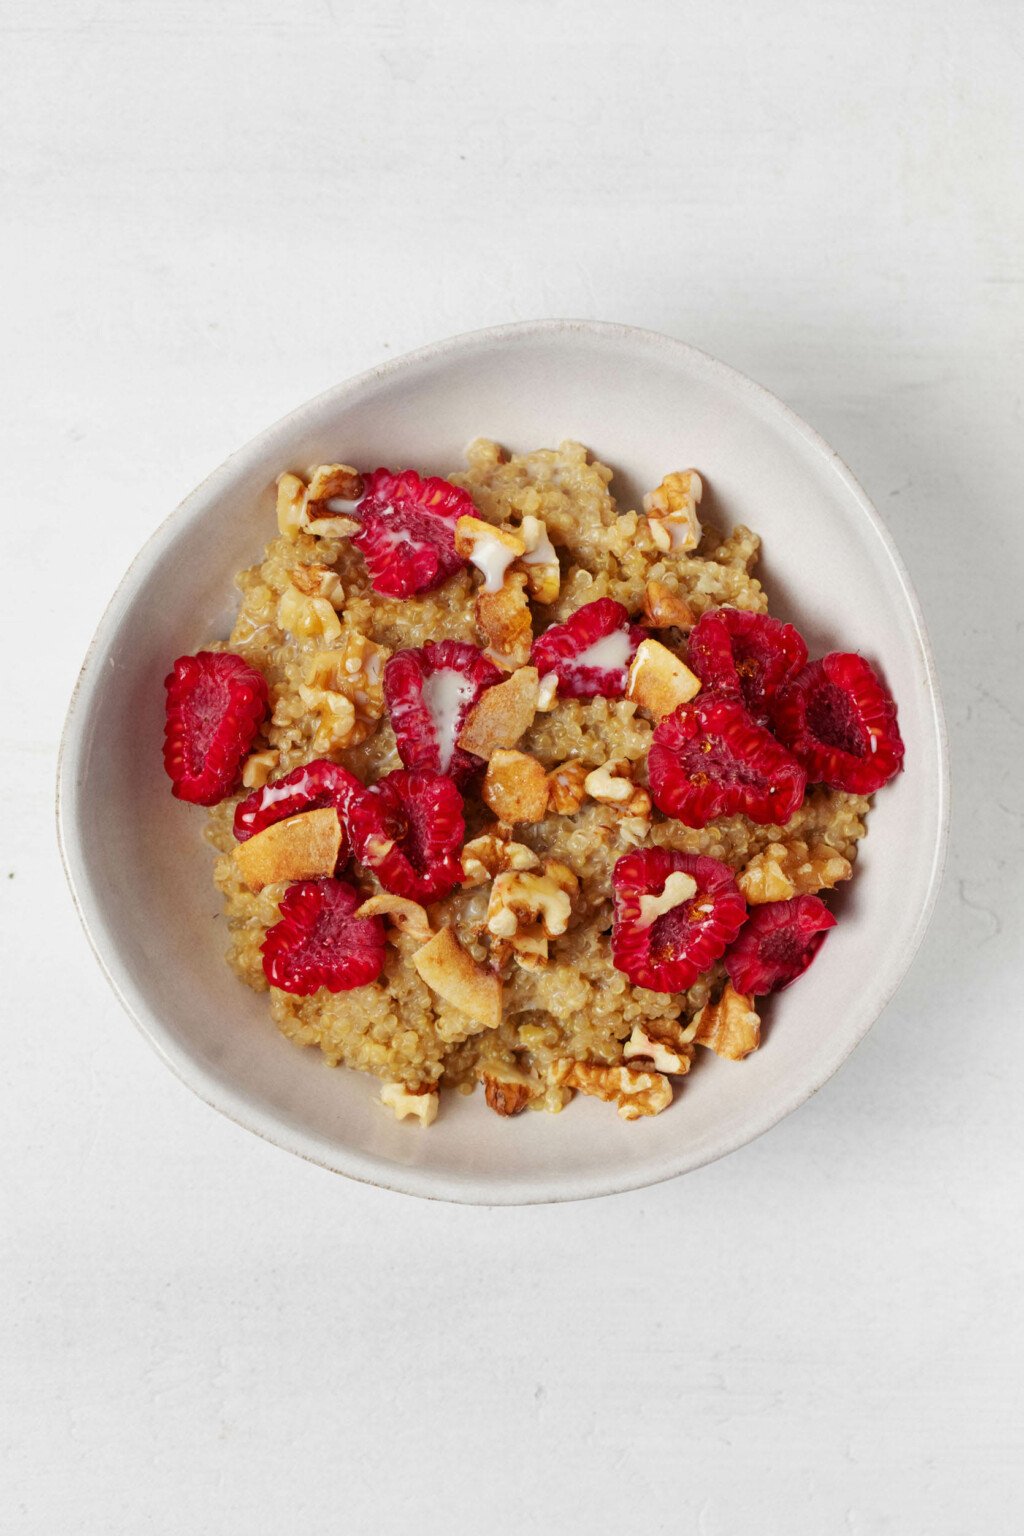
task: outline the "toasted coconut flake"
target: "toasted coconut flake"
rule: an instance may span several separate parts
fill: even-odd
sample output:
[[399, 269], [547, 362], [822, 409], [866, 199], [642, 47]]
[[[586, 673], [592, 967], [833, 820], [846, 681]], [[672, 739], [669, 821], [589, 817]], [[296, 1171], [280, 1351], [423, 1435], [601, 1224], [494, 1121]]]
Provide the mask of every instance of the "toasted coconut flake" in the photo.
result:
[[647, 638], [640, 643], [630, 666], [627, 682], [626, 697], [636, 703], [657, 721], [693, 698], [701, 690], [701, 682], [689, 668], [665, 646], [655, 639]]
[[548, 781], [543, 765], [530, 755], [515, 750], [499, 749], [490, 758], [482, 788], [482, 799], [500, 821], [509, 826], [519, 823], [537, 822], [543, 820], [547, 810], [548, 794]]
[[233, 857], [242, 879], [251, 890], [258, 893], [266, 886], [278, 883], [325, 877], [334, 874], [343, 841], [343, 833], [337, 813], [332, 807], [300, 813], [269, 826], [234, 848]]
[[469, 1017], [481, 1029], [498, 1027], [502, 1016], [502, 986], [500, 977], [476, 962], [462, 947], [451, 928], [446, 926], [413, 955], [413, 963], [422, 980], [435, 992], [454, 1007]]
[[537, 668], [525, 666], [518, 669], [504, 682], [486, 689], [468, 714], [457, 741], [462, 748], [488, 761], [497, 750], [513, 748], [532, 723], [536, 713], [539, 678]]

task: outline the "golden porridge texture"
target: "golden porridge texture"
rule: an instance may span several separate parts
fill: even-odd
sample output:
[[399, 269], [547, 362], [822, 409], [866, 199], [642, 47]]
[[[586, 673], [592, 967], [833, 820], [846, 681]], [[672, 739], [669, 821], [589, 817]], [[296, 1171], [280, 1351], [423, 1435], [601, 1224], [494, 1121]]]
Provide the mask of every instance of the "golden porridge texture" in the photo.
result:
[[[744, 526], [725, 534], [697, 523], [690, 474], [668, 477], [643, 510], [616, 505], [609, 471], [577, 443], [513, 456], [481, 439], [450, 481], [470, 494], [480, 521], [509, 532], [508, 563], [492, 580], [484, 562], [463, 564], [436, 589], [401, 599], [374, 591], [345, 510], [355, 497], [317, 495], [342, 483], [322, 470], [280, 481], [279, 526], [260, 563], [239, 574], [240, 606], [230, 638], [208, 648], [242, 657], [267, 679], [269, 710], [244, 765], [241, 788], [210, 809], [207, 836], [218, 852], [214, 874], [230, 927], [229, 963], [245, 985], [268, 993], [273, 1022], [294, 1043], [319, 1049], [328, 1063], [374, 1074], [387, 1085], [384, 1103], [427, 1124], [436, 1112], [440, 1086], [468, 1092], [482, 1083], [487, 1106], [503, 1115], [530, 1107], [558, 1110], [578, 1091], [607, 1100], [627, 1119], [664, 1109], [702, 1046], [736, 1058], [757, 1045], [754, 1001], [729, 994], [720, 958], [682, 992], [636, 986], [611, 960], [613, 867], [631, 849], [658, 848], [713, 857], [733, 871], [751, 907], [829, 888], [848, 876], [869, 803], [865, 796], [812, 784], [786, 825], [764, 825], [736, 813], [695, 828], [659, 812], [651, 803], [646, 766], [657, 719], [637, 697], [565, 697], [530, 675], [530, 641], [599, 598], [620, 602], [664, 649], [685, 656], [687, 631], [707, 611], [727, 607], [763, 615], [768, 599], [755, 576], [759, 537]], [[447, 639], [473, 643], [537, 696], [521, 735], [490, 752], [488, 767], [464, 785], [467, 846], [461, 854], [464, 881], [442, 899], [400, 911], [382, 903], [387, 946], [379, 978], [352, 990], [301, 995], [268, 986], [260, 947], [279, 916], [285, 881], [252, 888], [235, 857], [234, 812], [245, 795], [318, 758], [340, 763], [368, 786], [402, 767], [382, 691], [385, 664], [395, 652]], [[345, 875], [365, 899], [385, 894], [373, 868], [354, 860]], [[470, 1012], [459, 992], [459, 966], [481, 1000]], [[526, 891], [530, 922], [509, 915], [515, 891]], [[467, 524], [459, 537], [488, 549], [488, 541]], [[533, 799], [528, 817], [515, 817], [519, 794]], [[687, 688], [684, 666], [665, 686]]]

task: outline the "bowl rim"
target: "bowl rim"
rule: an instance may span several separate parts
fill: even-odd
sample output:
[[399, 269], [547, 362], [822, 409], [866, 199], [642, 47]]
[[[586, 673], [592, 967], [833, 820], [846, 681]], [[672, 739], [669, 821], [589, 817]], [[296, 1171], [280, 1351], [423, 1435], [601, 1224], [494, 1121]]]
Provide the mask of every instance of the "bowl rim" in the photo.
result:
[[[158, 524], [130, 563], [101, 615], [75, 682], [62, 729], [56, 769], [55, 804], [57, 840], [71, 898], [97, 962], [126, 1014], [178, 1079], [209, 1106], [262, 1139], [319, 1166], [370, 1186], [423, 1198], [482, 1206], [550, 1204], [620, 1194], [662, 1183], [724, 1157], [759, 1138], [817, 1093], [858, 1046], [904, 982], [932, 918], [945, 864], [950, 826], [950, 785], [948, 739], [935, 662], [917, 594], [887, 526], [845, 462], [815, 429], [766, 387], [692, 344], [656, 331], [617, 322], [549, 318], [521, 321], [459, 333], [380, 363], [311, 397], [234, 450]], [[289, 436], [306, 414], [337, 404], [416, 365], [444, 359], [456, 353], [490, 349], [510, 340], [526, 341], [568, 332], [689, 356], [707, 373], [767, 410], [818, 453], [858, 505], [892, 564], [920, 649], [937, 761], [937, 835], [917, 920], [899, 963], [852, 1033], [845, 1035], [817, 1080], [773, 1101], [749, 1129], [732, 1133], [700, 1154], [666, 1155], [658, 1169], [621, 1169], [590, 1178], [584, 1174], [496, 1182], [392, 1163], [374, 1155], [332, 1145], [317, 1135], [285, 1124], [253, 1102], [243, 1090], [216, 1077], [182, 1045], [139, 997], [136, 1002], [116, 945], [104, 946], [97, 932], [102, 926], [88, 865], [80, 847], [73, 812], [78, 796], [71, 769], [104, 671], [94, 664], [112, 639], [134, 591], [160, 559], [165, 547], [203, 504], [229, 485], [241, 460]]]

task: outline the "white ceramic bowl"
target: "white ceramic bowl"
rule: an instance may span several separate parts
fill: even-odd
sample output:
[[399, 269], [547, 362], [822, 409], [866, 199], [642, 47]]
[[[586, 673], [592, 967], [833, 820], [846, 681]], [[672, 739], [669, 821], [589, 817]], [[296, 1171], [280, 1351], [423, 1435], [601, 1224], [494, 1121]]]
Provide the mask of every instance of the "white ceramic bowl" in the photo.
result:
[[[133, 563], [104, 616], [83, 667], [66, 725], [59, 774], [57, 817], [69, 881], [96, 954], [125, 1009], [177, 1074], [209, 1104], [278, 1145], [357, 1179], [419, 1195], [486, 1204], [562, 1200], [629, 1190], [690, 1170], [749, 1142], [798, 1106], [836, 1070], [893, 995], [922, 937], [936, 894], [945, 840], [947, 789], [944, 737], [933, 666], [916, 599], [886, 530], [853, 477], [819, 436], [769, 393], [722, 364], [673, 339], [616, 325], [549, 321], [471, 333], [388, 363], [307, 403], [231, 457], [166, 520]], [[764, 574], [775, 613], [797, 622], [814, 653], [857, 648], [881, 664], [899, 705], [907, 770], [879, 795], [853, 881], [841, 898], [841, 920], [809, 974], [774, 1002], [765, 1045], [742, 1065], [705, 1054], [667, 1114], [626, 1125], [605, 1105], [579, 1098], [559, 1117], [533, 1113], [508, 1122], [487, 1112], [479, 1097], [448, 1096], [432, 1130], [396, 1121], [377, 1104], [374, 1079], [324, 1065], [318, 1052], [299, 1050], [275, 1031], [265, 999], [246, 990], [224, 964], [225, 928], [210, 880], [211, 853], [200, 837], [202, 813], [172, 799], [161, 762], [164, 675], [172, 658], [228, 631], [234, 609], [233, 574], [254, 561], [274, 526], [273, 479], [283, 469], [340, 459], [364, 466], [398, 463], [441, 474], [460, 464], [464, 445], [483, 433], [517, 450], [578, 438], [614, 468], [620, 504], [629, 506], [668, 469], [693, 464], [706, 476], [717, 521], [750, 523], [764, 538]]]

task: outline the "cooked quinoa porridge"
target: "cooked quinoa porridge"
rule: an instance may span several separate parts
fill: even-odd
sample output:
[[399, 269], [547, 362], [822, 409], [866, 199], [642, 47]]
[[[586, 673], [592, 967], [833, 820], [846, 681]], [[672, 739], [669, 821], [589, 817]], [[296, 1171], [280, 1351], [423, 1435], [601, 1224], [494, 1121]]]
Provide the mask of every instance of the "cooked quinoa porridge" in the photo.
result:
[[846, 652], [811, 662], [797, 630], [772, 618], [755, 572], [760, 540], [747, 526], [718, 531], [699, 518], [703, 487], [696, 470], [670, 472], [637, 509], [616, 505], [610, 471], [576, 442], [517, 455], [478, 439], [450, 480], [328, 464], [278, 480], [278, 530], [260, 562], [237, 576], [242, 601], [230, 637], [177, 662], [168, 680], [167, 768], [178, 796], [209, 806], [207, 830], [230, 933], [227, 961], [244, 984], [266, 994], [273, 1023], [295, 1044], [319, 1048], [327, 1062], [376, 1075], [386, 1108], [429, 1125], [448, 1087], [467, 1094], [482, 1083], [486, 1105], [503, 1116], [528, 1108], [558, 1111], [579, 1091], [608, 1101], [628, 1120], [664, 1110], [701, 1047], [737, 1061], [760, 1046], [759, 999], [799, 976], [835, 922], [820, 895], [850, 877], [872, 793], [901, 767], [895, 706], [868, 661]]

